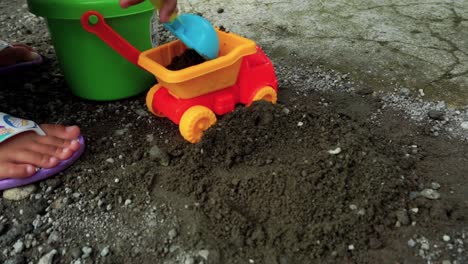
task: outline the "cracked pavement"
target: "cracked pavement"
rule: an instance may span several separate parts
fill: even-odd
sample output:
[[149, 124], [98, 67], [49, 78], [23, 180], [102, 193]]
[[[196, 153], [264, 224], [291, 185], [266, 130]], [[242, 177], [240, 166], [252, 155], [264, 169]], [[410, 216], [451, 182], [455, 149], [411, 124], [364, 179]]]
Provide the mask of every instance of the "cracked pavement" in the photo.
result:
[[[314, 0], [304, 1], [296, 0], [192, 0], [188, 2], [180, 2], [181, 12], [200, 12], [216, 26], [224, 26], [228, 30], [251, 38], [267, 48], [267, 51], [275, 62], [300, 60], [344, 72], [350, 72], [353, 77], [377, 90], [391, 91], [405, 87], [417, 93], [419, 89], [423, 89], [426, 100], [443, 100], [454, 106], [464, 106], [468, 104], [468, 1], [462, 0], [443, 1], [371, 0], [338, 0], [334, 1]], [[218, 12], [221, 7], [224, 12]]]

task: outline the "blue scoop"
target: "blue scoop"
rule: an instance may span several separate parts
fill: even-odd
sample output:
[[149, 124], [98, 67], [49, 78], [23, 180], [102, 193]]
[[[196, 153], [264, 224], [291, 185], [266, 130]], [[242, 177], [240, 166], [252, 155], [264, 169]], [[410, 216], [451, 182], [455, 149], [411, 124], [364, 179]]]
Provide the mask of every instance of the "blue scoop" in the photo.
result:
[[179, 39], [189, 48], [194, 50], [207, 60], [209, 60], [217, 58], [219, 51], [219, 39], [216, 31], [209, 21], [200, 16], [192, 14], [181, 14], [172, 21], [170, 22], [164, 23], [165, 28], [175, 35]]

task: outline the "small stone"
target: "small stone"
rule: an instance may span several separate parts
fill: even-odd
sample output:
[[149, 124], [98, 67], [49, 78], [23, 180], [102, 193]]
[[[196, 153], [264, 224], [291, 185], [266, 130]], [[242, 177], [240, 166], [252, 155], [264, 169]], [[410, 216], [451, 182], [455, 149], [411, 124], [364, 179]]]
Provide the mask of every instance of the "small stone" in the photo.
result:
[[256, 262], [252, 259], [249, 259], [249, 263], [254, 263]]
[[291, 111], [287, 108], [283, 108], [282, 111], [284, 114], [288, 115], [290, 112]]
[[414, 200], [415, 199], [421, 195], [420, 192], [418, 192], [412, 191], [411, 193], [410, 191], [409, 198], [410, 200]]
[[124, 203], [125, 206], [127, 206], [131, 204], [133, 202], [129, 199], [126, 199]]
[[328, 153], [332, 155], [336, 155], [340, 153], [341, 153], [342, 150], [339, 146], [338, 148], [331, 150], [328, 151]]
[[54, 249], [52, 250], [48, 253], [42, 257], [40, 259], [38, 263], [36, 264], [51, 264], [53, 259], [54, 255], [57, 254], [57, 250]]
[[468, 121], [464, 122], [461, 123], [461, 128], [466, 129], [464, 130], [468, 130]]
[[109, 246], [104, 247], [101, 251], [100, 254], [102, 257], [106, 257], [109, 253]]
[[428, 199], [435, 200], [440, 198], [440, 194], [436, 191], [432, 189], [425, 189], [419, 194], [424, 197]]
[[427, 242], [423, 242], [422, 244], [421, 242], [421, 249], [425, 250], [429, 250], [430, 248], [429, 244]]
[[431, 119], [441, 121], [444, 119], [444, 112], [437, 110], [430, 110], [428, 113], [428, 115]]
[[115, 161], [113, 158], [110, 158], [106, 159], [106, 162], [113, 164]]
[[432, 182], [431, 184], [431, 188], [434, 190], [438, 190], [441, 186], [440, 184], [436, 182]]
[[418, 91], [420, 96], [422, 97], [425, 96], [424, 90], [423, 89], [419, 89]]
[[82, 253], [80, 248], [78, 247], [76, 247], [72, 249], [71, 248], [70, 253], [74, 259], [77, 259], [81, 257]]
[[159, 162], [161, 166], [168, 166], [170, 162], [170, 158], [167, 152], [155, 145], [149, 150], [149, 154], [150, 158], [154, 160]]
[[128, 128], [125, 128], [117, 130], [114, 132], [114, 135], [118, 136], [122, 136], [126, 134], [127, 133], [129, 129]]
[[352, 251], [353, 250], [355, 249], [354, 244], [353, 246], [352, 244], [348, 246], [348, 250]]
[[442, 264], [451, 264], [451, 261], [449, 260], [444, 260], [443, 259]]
[[194, 264], [195, 262], [194, 258], [191, 256], [187, 256], [185, 259], [184, 264]]
[[198, 255], [206, 260], [207, 260], [209, 255], [209, 251], [207, 250], [200, 250], [198, 253]]
[[403, 225], [409, 225], [410, 223], [410, 219], [406, 210], [400, 210], [396, 212], [396, 216], [398, 221]]
[[72, 194], [73, 198], [78, 199], [80, 197], [80, 193], [75, 192], [75, 193]]
[[57, 242], [61, 241], [60, 240], [60, 236], [58, 232], [54, 231], [52, 231], [49, 236], [47, 242], [50, 244]]
[[411, 211], [411, 212], [415, 214], [417, 214], [419, 212], [419, 208], [413, 208], [409, 210]]
[[443, 235], [443, 241], [447, 242], [450, 241], [450, 236], [446, 235]]
[[382, 247], [383, 246], [382, 242], [378, 239], [374, 237], [371, 237], [369, 240], [369, 245], [371, 249], [378, 249]]
[[407, 243], [408, 245], [408, 246], [412, 248], [416, 246], [417, 242], [415, 240], [411, 239], [410, 240], [409, 239]]
[[108, 211], [112, 210], [112, 204], [111, 206], [110, 204], [106, 206], [106, 210]]
[[353, 204], [349, 205], [349, 208], [352, 210], [356, 210], [357, 208], [357, 206]]
[[120, 180], [117, 178], [115, 178], [114, 182], [117, 183], [119, 183]]
[[12, 200], [17, 201], [22, 200], [28, 197], [37, 189], [35, 185], [27, 185], [29, 186], [14, 188], [10, 189], [3, 192], [3, 198], [7, 200]]
[[407, 88], [401, 88], [400, 91], [400, 95], [405, 96], [409, 96], [410, 94], [410, 90]]
[[22, 252], [25, 246], [23, 242], [24, 241], [19, 240], [13, 245], [14, 251], [17, 254]]
[[297, 124], [298, 127], [301, 127], [305, 124], [303, 122], [299, 121]]
[[83, 252], [82, 258], [87, 258], [91, 255], [92, 251], [92, 248], [91, 248], [87, 246], [86, 246], [82, 248], [82, 254]]
[[222, 8], [218, 8], [217, 10], [218, 11], [216, 12], [220, 14], [224, 12], [224, 9]]
[[177, 237], [178, 234], [176, 229], [171, 229], [168, 233], [169, 239], [173, 240], [173, 239]]

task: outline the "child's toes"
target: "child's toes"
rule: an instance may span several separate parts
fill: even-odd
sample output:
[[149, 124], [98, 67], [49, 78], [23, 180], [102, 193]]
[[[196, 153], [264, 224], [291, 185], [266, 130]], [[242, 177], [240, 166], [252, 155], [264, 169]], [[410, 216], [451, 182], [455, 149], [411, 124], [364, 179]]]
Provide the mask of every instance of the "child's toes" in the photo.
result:
[[15, 155], [13, 159], [14, 160], [19, 164], [30, 164], [34, 165], [38, 167], [47, 168], [51, 168], [55, 166], [59, 163], [59, 159], [53, 156], [45, 154], [35, 152], [27, 150], [22, 150], [24, 151], [19, 151], [14, 154]]
[[32, 176], [36, 171], [36, 167], [32, 165], [28, 164], [19, 164], [11, 163], [5, 162], [7, 163], [0, 163], [0, 179], [9, 178], [23, 178]]

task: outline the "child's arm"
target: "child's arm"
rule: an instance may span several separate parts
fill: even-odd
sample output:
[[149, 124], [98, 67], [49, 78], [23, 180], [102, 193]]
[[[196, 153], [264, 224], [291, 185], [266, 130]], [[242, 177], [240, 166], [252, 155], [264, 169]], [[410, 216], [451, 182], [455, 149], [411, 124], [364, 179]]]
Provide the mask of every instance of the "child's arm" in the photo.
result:
[[[177, 0], [162, 0], [163, 3], [159, 13], [161, 23], [168, 22], [170, 17], [175, 10], [176, 10], [177, 4]], [[138, 4], [144, 1], [145, 0], [119, 0], [120, 4], [122, 8], [126, 8], [130, 6]]]

